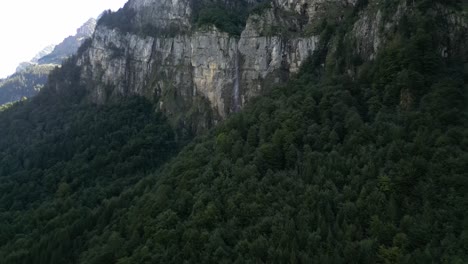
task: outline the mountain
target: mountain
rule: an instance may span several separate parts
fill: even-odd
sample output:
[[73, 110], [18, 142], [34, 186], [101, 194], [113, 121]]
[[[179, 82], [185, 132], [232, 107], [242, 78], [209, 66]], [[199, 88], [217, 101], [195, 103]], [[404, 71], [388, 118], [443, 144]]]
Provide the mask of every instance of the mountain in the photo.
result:
[[[194, 1], [184, 0], [174, 7], [171, 1], [129, 1], [124, 8], [115, 13], [105, 13], [99, 22], [95, 34], [84, 53], [78, 59], [78, 64], [83, 66], [83, 77], [89, 85], [90, 101], [101, 103], [117, 97], [132, 95], [142, 95], [152, 100], [157, 98], [164, 112], [183, 123], [193, 119], [201, 129], [221, 120], [247, 103], [250, 99], [262, 94], [265, 88], [284, 82], [299, 71], [301, 65], [317, 50], [323, 29], [336, 27], [342, 23], [343, 19], [366, 1], [227, 1], [214, 4], [210, 1]], [[366, 61], [375, 57], [400, 19], [406, 8], [396, 4], [386, 9], [400, 8], [398, 12], [387, 12], [377, 3], [370, 3], [377, 8], [366, 8], [353, 24], [353, 28], [345, 34], [353, 48], [353, 58], [357, 61]], [[452, 46], [463, 41], [454, 31], [442, 48], [453, 55], [467, 53], [463, 45]], [[214, 109], [209, 114], [198, 113], [199, 101], [206, 101], [206, 107]], [[462, 23], [454, 17], [449, 28], [456, 28], [458, 23]], [[185, 109], [182, 113], [190, 113], [189, 117], [180, 112], [181, 106]]]
[[7, 78], [0, 81], [0, 105], [18, 101], [24, 98], [29, 98], [35, 95], [43, 88], [47, 81], [47, 77], [50, 72], [57, 66], [53, 65], [29, 65], [22, 70], [13, 74]]
[[0, 257], [4, 263], [426, 263], [466, 263], [468, 259], [467, 191], [468, 123], [467, 94], [468, 64], [466, 8], [458, 1], [405, 1], [275, 0], [271, 1], [131, 0], [120, 11], [103, 13], [93, 38], [83, 43], [78, 52], [50, 74], [48, 83], [35, 98], [2, 108], [0, 118]]
[[54, 47], [53, 51], [37, 60], [39, 64], [59, 64], [65, 59], [76, 53], [76, 52], [83, 42], [83, 41], [92, 36], [96, 25], [96, 20], [93, 18], [91, 18], [79, 28], [77, 30], [75, 36], [70, 36], [66, 38], [59, 44]]
[[54, 49], [55, 45], [49, 45], [35, 55], [33, 59], [30, 60], [32, 61], [24, 62], [20, 63], [17, 67], [15, 73], [18, 73], [26, 71], [30, 68], [37, 65], [39, 59], [51, 53]]
[[67, 37], [63, 42], [57, 45], [50, 45], [39, 52], [31, 61], [20, 63], [17, 68], [15, 73], [0, 82], [0, 105], [11, 102], [17, 101], [24, 97], [28, 98], [33, 96], [47, 83], [47, 76], [55, 66], [60, 66], [63, 60], [75, 54], [78, 49], [84, 40], [92, 36], [97, 21], [93, 18], [89, 20], [77, 30], [76, 35]]
[[[51, 54], [53, 51], [55, 47], [55, 45], [49, 45], [39, 52], [32, 58], [30, 62], [33, 63], [38, 63], [38, 60], [47, 55]], [[73, 54], [74, 52], [70, 53]]]

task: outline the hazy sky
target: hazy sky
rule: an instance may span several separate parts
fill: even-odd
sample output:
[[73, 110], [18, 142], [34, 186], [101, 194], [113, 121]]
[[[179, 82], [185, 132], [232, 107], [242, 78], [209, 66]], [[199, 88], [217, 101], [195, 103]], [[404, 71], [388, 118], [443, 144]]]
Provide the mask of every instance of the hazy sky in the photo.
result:
[[66, 37], [70, 35], [74, 35], [77, 28], [79, 27], [91, 17], [96, 17], [105, 10], [110, 9], [115, 10], [123, 6], [128, 0], [1, 0], [0, 5], [0, 78], [13, 74], [18, 64], [24, 61], [28, 61], [45, 47], [51, 44], [58, 44]]

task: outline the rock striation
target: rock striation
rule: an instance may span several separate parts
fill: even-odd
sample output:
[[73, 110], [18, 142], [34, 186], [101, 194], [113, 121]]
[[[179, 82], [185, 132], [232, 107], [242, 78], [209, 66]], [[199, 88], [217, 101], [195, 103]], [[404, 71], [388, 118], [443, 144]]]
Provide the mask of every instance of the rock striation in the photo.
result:
[[239, 110], [249, 99], [259, 95], [266, 86], [283, 82], [295, 73], [316, 48], [319, 39], [317, 35], [304, 36], [300, 34], [285, 36], [276, 32], [266, 33], [266, 27], [272, 24], [277, 24], [278, 28], [290, 26], [291, 22], [283, 16], [288, 12], [295, 12], [292, 16], [294, 21], [303, 11], [280, 1], [274, 2], [262, 12], [250, 15], [240, 36], [233, 36], [220, 30], [214, 26], [199, 28], [192, 23], [193, 1], [183, 0], [130, 0], [124, 8], [134, 11], [133, 24], [142, 27], [149, 24], [159, 30], [174, 30], [179, 33], [172, 36], [147, 36], [104, 26], [98, 26], [91, 43], [90, 48], [81, 55], [78, 64], [83, 67], [83, 79], [89, 84], [92, 100], [101, 104], [116, 96], [141, 95], [158, 99], [162, 109], [168, 112], [178, 111], [167, 102], [167, 97], [177, 97], [178, 101], [190, 104], [196, 96], [207, 99], [212, 109], [216, 120], [225, 118], [228, 114]]
[[212, 111], [210, 115], [215, 122], [242, 108], [250, 99], [261, 94], [267, 87], [284, 82], [297, 72], [307, 59], [318, 47], [320, 40], [320, 31], [316, 29], [325, 21], [341, 24], [347, 12], [360, 12], [359, 18], [355, 23], [352, 32], [347, 33], [347, 38], [351, 39], [357, 50], [356, 56], [366, 60], [371, 60], [375, 57], [387, 31], [392, 29], [392, 23], [397, 23], [404, 9], [402, 5], [393, 17], [384, 21], [379, 1], [368, 1], [370, 7], [359, 11], [356, 5], [363, 1], [351, 0], [274, 0], [268, 1], [242, 0], [236, 1], [232, 0], [222, 1], [227, 6], [248, 6], [249, 13], [242, 31], [238, 36], [231, 35], [214, 26], [200, 26], [195, 23], [200, 10], [206, 0], [130, 0], [123, 9], [131, 31], [99, 23], [89, 46], [78, 58], [78, 65], [82, 67], [82, 81], [88, 88], [91, 102], [102, 103], [123, 96], [142, 95], [154, 100], [170, 116], [178, 116], [180, 112], [194, 112], [193, 108], [199, 108], [199, 101], [205, 102]]

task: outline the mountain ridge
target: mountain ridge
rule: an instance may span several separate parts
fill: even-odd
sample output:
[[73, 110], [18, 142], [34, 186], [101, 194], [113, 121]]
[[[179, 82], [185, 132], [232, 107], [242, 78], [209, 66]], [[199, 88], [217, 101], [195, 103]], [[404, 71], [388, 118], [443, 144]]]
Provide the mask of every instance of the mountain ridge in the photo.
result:
[[64, 60], [76, 53], [79, 47], [86, 39], [92, 36], [96, 23], [95, 19], [91, 18], [76, 30], [76, 35], [65, 38], [61, 43], [54, 45], [50, 45], [42, 50], [33, 58], [29, 61], [20, 63], [16, 69], [15, 73], [1, 81], [0, 86], [0, 105], [17, 101], [23, 98], [29, 98], [35, 96], [47, 82], [47, 76], [55, 67], [59, 67], [63, 60]]
[[72, 36], [67, 37], [60, 43], [55, 46], [52, 52], [38, 59], [38, 64], [61, 64], [62, 61], [75, 53], [81, 45], [85, 39], [90, 37], [93, 35], [95, 27], [97, 23], [96, 19], [90, 18], [80, 27], [76, 30], [76, 34]]

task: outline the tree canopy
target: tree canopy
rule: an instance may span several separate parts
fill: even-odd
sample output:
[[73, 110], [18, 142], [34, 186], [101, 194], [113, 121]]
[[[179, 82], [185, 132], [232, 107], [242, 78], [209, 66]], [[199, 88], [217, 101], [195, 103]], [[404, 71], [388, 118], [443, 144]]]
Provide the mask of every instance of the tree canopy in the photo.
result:
[[[432, 34], [438, 27], [422, 7], [397, 28], [394, 37], [382, 48], [374, 61], [358, 62], [346, 50], [346, 37], [333, 56], [325, 56], [332, 40], [344, 30], [325, 26], [319, 49], [291, 81], [250, 102], [244, 109], [188, 143], [177, 139], [177, 133], [151, 103], [141, 98], [128, 98], [106, 105], [98, 106], [83, 102], [78, 69], [69, 64], [53, 72], [49, 79], [67, 89], [57, 91], [48, 86], [34, 99], [16, 104], [0, 112], [0, 258], [5, 263], [368, 263], [466, 263], [468, 259], [468, 170], [468, 135], [465, 58], [443, 58], [438, 50], [439, 40]], [[351, 77], [346, 70], [352, 64], [359, 64], [359, 73]]]

